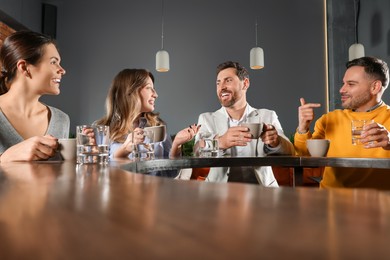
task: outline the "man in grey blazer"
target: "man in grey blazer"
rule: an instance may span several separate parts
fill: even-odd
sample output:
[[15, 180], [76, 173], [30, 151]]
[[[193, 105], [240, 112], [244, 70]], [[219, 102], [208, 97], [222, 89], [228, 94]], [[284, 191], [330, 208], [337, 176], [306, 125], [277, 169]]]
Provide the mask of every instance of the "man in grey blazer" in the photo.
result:
[[[218, 111], [204, 113], [199, 116], [198, 124], [200, 128], [195, 140], [195, 152], [197, 153], [201, 145], [199, 137], [202, 132], [212, 132], [213, 138], [218, 140], [219, 149], [223, 150], [225, 155], [236, 156], [264, 156], [273, 154], [282, 155], [290, 155], [294, 154], [294, 149], [293, 145], [283, 133], [281, 125], [275, 112], [267, 109], [255, 109], [248, 104], [246, 98], [246, 94], [250, 84], [249, 75], [246, 69], [237, 62], [228, 61], [221, 64], [217, 67], [217, 78], [216, 82], [217, 92], [217, 96], [222, 106]], [[224, 182], [229, 181], [233, 182], [258, 183], [264, 186], [271, 187], [279, 187], [270, 166], [264, 166], [262, 167], [229, 167], [211, 168], [205, 181], [220, 182]], [[263, 123], [262, 135], [257, 139], [252, 139], [247, 127], [240, 126], [242, 122], [259, 123]]]

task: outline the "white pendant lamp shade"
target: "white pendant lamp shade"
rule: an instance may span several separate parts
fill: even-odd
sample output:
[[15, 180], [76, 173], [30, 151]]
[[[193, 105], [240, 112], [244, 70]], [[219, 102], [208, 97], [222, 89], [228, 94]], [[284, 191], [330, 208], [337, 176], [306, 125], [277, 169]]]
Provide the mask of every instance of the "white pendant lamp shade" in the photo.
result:
[[164, 50], [161, 50], [156, 53], [156, 70], [159, 72], [165, 72], [169, 71], [170, 67], [169, 62], [169, 56], [168, 52]]
[[365, 55], [364, 51], [364, 47], [363, 45], [359, 43], [354, 43], [356, 44], [352, 44], [349, 49], [349, 61], [359, 58], [364, 57]]
[[164, 50], [164, 0], [162, 0], [162, 4], [161, 29], [161, 50], [159, 50], [156, 54], [156, 71], [161, 72], [168, 72], [170, 69], [169, 55], [168, 52]]
[[251, 49], [250, 54], [250, 68], [253, 69], [262, 69], [264, 66], [264, 53], [262, 48], [258, 47], [255, 47]]
[[257, 27], [258, 29], [257, 18], [256, 20], [255, 27], [255, 31], [256, 47], [253, 47], [250, 51], [250, 68], [254, 70], [262, 69], [264, 66], [264, 53], [262, 48], [258, 47], [258, 42]]

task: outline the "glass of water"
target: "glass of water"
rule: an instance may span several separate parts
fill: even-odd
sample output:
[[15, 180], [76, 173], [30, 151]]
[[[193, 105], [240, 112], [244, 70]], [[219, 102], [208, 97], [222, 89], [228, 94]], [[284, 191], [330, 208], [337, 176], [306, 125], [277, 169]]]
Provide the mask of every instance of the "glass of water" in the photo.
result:
[[142, 144], [143, 148], [141, 151], [146, 155], [141, 157], [141, 158], [148, 159], [154, 159], [155, 157], [155, 150], [154, 152], [155, 140], [154, 136], [155, 132], [152, 129], [148, 130], [149, 129], [144, 129], [143, 132], [144, 137], [144, 141]]
[[92, 164], [90, 163], [104, 164], [108, 163], [109, 159], [109, 147], [110, 141], [109, 126], [101, 125], [80, 125], [76, 127], [77, 151], [77, 163], [84, 164]]
[[361, 145], [361, 135], [365, 126], [374, 122], [373, 120], [352, 120], [351, 123], [352, 145]]
[[216, 139], [214, 139], [214, 135], [212, 133], [208, 132], [201, 132], [199, 133], [200, 151], [199, 156], [202, 157], [214, 157], [218, 156], [219, 152], [218, 153], [219, 149], [218, 140]]

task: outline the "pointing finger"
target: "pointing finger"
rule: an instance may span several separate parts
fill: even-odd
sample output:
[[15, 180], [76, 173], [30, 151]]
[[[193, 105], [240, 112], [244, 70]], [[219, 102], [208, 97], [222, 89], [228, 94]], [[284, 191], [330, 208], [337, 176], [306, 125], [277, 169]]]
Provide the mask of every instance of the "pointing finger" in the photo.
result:
[[302, 106], [306, 104], [306, 103], [304, 98], [300, 98], [301, 107]]
[[305, 99], [304, 98], [300, 98], [301, 107], [302, 106], [308, 107], [310, 108], [314, 108], [321, 107], [321, 104], [319, 103], [306, 103]]

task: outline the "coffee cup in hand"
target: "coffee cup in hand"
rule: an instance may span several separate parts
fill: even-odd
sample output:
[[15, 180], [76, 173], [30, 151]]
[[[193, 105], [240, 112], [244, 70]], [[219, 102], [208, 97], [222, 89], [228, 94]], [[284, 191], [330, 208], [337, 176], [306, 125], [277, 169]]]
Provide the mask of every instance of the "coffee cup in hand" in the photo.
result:
[[251, 138], [254, 139], [258, 139], [260, 136], [262, 132], [263, 128], [263, 124], [261, 123], [242, 123], [241, 126], [246, 127], [249, 129], [249, 133], [251, 134]]
[[59, 146], [58, 149], [59, 150], [61, 155], [64, 160], [75, 160], [76, 158], [76, 147], [77, 147], [75, 138], [72, 138], [68, 139], [58, 139]]

